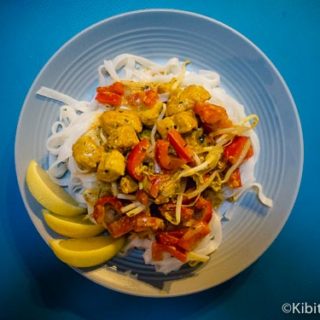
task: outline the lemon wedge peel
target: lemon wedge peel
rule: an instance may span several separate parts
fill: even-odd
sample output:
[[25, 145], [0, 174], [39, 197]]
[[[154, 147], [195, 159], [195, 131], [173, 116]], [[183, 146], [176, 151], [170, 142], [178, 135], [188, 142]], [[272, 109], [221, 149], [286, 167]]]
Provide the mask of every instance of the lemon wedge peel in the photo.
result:
[[52, 181], [46, 171], [41, 168], [36, 161], [32, 160], [29, 164], [27, 171], [26, 178], [26, 182], [29, 189], [34, 198], [44, 207], [50, 211], [56, 214], [63, 216], [74, 216], [79, 215], [85, 213], [86, 209], [79, 207], [76, 201], [66, 192], [59, 186]]
[[102, 225], [94, 224], [83, 215], [72, 217], [65, 217], [53, 214], [47, 210], [43, 208], [42, 213], [45, 221], [49, 228], [58, 234], [66, 237], [75, 238], [87, 238], [97, 236], [105, 230]]
[[76, 239], [61, 239], [51, 240], [49, 244], [56, 256], [61, 260], [70, 266], [82, 268], [83, 267], [91, 267], [99, 265], [106, 262], [114, 256], [120, 251], [123, 246], [125, 242], [125, 238], [114, 239], [109, 236], [99, 236], [97, 237], [86, 238]]

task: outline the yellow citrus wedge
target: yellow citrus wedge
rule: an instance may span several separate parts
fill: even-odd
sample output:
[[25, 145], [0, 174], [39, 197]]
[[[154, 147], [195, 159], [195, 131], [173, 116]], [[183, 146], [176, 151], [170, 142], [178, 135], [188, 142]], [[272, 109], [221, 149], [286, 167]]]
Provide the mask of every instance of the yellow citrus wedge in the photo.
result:
[[117, 254], [124, 244], [125, 241], [124, 238], [114, 239], [109, 236], [98, 236], [98, 237], [75, 239], [63, 239], [53, 240], [49, 243], [56, 256], [65, 263], [74, 267], [92, 267], [103, 263], [110, 259]]
[[78, 206], [77, 202], [66, 192], [59, 186], [52, 181], [46, 171], [39, 166], [36, 161], [32, 160], [29, 164], [27, 171], [26, 178], [26, 182], [29, 189], [34, 198], [44, 207], [50, 211], [57, 214], [64, 216], [74, 216], [79, 215], [85, 212], [85, 209]]
[[85, 238], [97, 236], [105, 230], [103, 226], [101, 225], [94, 224], [84, 215], [73, 217], [66, 217], [55, 215], [51, 213], [47, 210], [43, 208], [42, 212], [45, 220], [50, 229], [61, 235], [72, 238]]

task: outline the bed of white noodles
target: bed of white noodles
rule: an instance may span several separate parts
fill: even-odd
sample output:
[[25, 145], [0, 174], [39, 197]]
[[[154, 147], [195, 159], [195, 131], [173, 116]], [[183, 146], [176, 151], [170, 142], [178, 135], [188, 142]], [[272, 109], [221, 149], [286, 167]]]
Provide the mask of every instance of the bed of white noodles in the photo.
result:
[[[79, 169], [72, 155], [72, 146], [80, 136], [86, 132], [97, 117], [108, 109], [96, 102], [94, 98], [90, 101], [79, 101], [52, 89], [42, 87], [38, 92], [38, 94], [64, 103], [60, 108], [58, 120], [54, 122], [51, 128], [51, 133], [47, 141], [47, 148], [50, 156], [49, 161], [50, 165], [48, 171], [51, 178], [58, 184], [67, 188], [68, 192], [78, 201], [81, 206], [87, 207], [89, 213], [93, 210], [85, 201], [82, 195], [82, 191], [88, 188], [93, 188], [97, 182], [95, 174], [85, 172]], [[122, 54], [111, 60], [107, 60], [98, 68], [99, 86], [107, 85], [115, 81], [124, 80], [130, 80], [144, 82], [167, 82], [174, 77], [182, 77], [182, 85], [199, 84], [206, 88], [212, 96], [210, 102], [224, 106], [229, 116], [234, 123], [240, 122], [246, 115], [243, 106], [230, 96], [220, 87], [220, 75], [214, 71], [200, 70], [196, 72], [185, 71], [184, 63], [175, 58], [171, 58], [164, 64], [158, 64], [145, 58], [128, 54]], [[260, 201], [267, 205], [272, 207], [272, 201], [263, 195], [261, 185], [255, 182], [254, 167], [259, 155], [259, 139], [252, 130], [247, 133], [251, 138], [255, 152], [253, 157], [244, 163], [240, 169], [243, 185], [241, 189], [236, 191], [238, 197], [246, 190], [252, 187], [256, 189]], [[221, 211], [214, 215], [210, 223], [211, 227], [211, 233], [203, 239], [194, 251], [202, 256], [208, 256], [219, 247], [222, 239], [221, 218], [229, 218], [227, 209], [223, 207]], [[152, 261], [151, 254], [151, 240], [132, 239], [127, 248], [136, 247], [145, 249], [144, 256], [145, 263], [154, 265], [157, 271], [165, 273], [179, 269], [183, 263], [166, 253], [164, 261]], [[161, 99], [165, 102], [166, 96], [162, 94]]]

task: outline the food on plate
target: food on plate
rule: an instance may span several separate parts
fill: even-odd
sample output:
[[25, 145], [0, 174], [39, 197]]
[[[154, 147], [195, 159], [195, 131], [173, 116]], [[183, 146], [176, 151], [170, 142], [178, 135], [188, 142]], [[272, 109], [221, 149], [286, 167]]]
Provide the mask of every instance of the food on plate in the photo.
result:
[[[182, 62], [174, 57], [162, 65], [138, 56], [124, 54], [107, 61], [98, 69], [99, 85], [91, 102], [79, 101], [49, 88], [41, 88], [37, 94], [63, 102], [58, 119], [52, 126], [52, 132], [47, 141], [47, 147], [51, 159], [48, 172], [54, 184], [64, 187], [75, 198], [74, 206], [80, 206], [87, 210], [87, 217], [114, 240], [126, 238], [124, 253], [134, 247], [143, 249], [145, 263], [154, 265], [157, 271], [165, 273], [178, 269], [186, 263], [192, 265], [209, 260], [210, 254], [218, 248], [222, 240], [221, 220], [224, 216], [220, 205], [238, 199], [249, 187], [255, 190], [260, 201], [267, 206], [272, 206], [272, 201], [263, 194], [261, 185], [255, 181], [254, 167], [259, 155], [259, 139], [253, 130], [259, 121], [257, 114], [246, 115], [242, 106], [219, 87], [220, 79], [216, 72], [201, 70], [197, 72], [187, 70], [187, 62]], [[78, 254], [69, 256], [65, 253], [69, 243], [84, 243], [85, 239], [78, 242], [54, 241], [54, 251], [62, 260], [75, 266], [85, 265], [75, 260]], [[41, 197], [35, 195], [39, 202], [50, 211], [57, 212], [47, 207], [47, 202], [41, 202]], [[58, 217], [45, 216], [54, 230], [52, 221]], [[69, 220], [58, 221], [58, 226], [71, 224]], [[64, 235], [74, 237], [70, 234], [59, 232]]]

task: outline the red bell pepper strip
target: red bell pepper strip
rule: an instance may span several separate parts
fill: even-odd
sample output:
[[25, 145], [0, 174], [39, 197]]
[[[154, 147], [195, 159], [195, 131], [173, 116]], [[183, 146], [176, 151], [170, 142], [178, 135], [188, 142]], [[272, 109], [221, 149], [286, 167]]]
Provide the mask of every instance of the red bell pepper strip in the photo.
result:
[[171, 245], [176, 246], [179, 241], [180, 238], [186, 233], [188, 229], [186, 228], [183, 228], [179, 229], [170, 231], [166, 231], [158, 232], [158, 234], [156, 236], [158, 243], [166, 245]]
[[187, 257], [186, 253], [180, 250], [179, 250], [174, 246], [166, 245], [157, 243], [155, 240], [152, 244], [152, 256], [153, 260], [158, 261], [162, 260], [163, 258], [163, 253], [166, 252], [167, 252], [172, 256], [184, 263], [187, 261]]
[[168, 154], [169, 148], [169, 142], [164, 140], [157, 140], [155, 150], [155, 154], [156, 160], [160, 167], [166, 170], [173, 170], [177, 169], [183, 165], [184, 163], [185, 165], [185, 160], [172, 156]]
[[94, 206], [93, 216], [97, 223], [102, 224], [105, 222], [105, 214], [106, 214], [105, 210], [105, 206], [108, 205], [112, 207], [117, 213], [121, 214], [121, 212], [122, 204], [120, 200], [115, 197], [111, 196], [108, 196], [98, 199]]
[[206, 131], [213, 131], [222, 128], [226, 128], [232, 126], [232, 123], [228, 116], [226, 111], [223, 107], [212, 104], [206, 102], [202, 103], [203, 102], [199, 102], [194, 105], [193, 111], [199, 116], [201, 121], [205, 127]]
[[169, 235], [180, 239], [187, 231], [189, 229], [185, 228], [182, 228], [173, 230], [169, 231], [164, 232]]
[[161, 184], [171, 178], [170, 177], [170, 176], [166, 174], [155, 174], [153, 175], [149, 175], [145, 177], [145, 182], [144, 189], [151, 197], [156, 198], [159, 194]]
[[146, 107], [151, 107], [155, 104], [158, 99], [158, 95], [156, 91], [152, 90], [146, 90], [143, 95], [142, 101]]
[[178, 131], [174, 129], [170, 129], [168, 132], [167, 136], [170, 143], [175, 150], [177, 154], [180, 158], [185, 160], [187, 163], [192, 161], [192, 152], [188, 147], [185, 141]]
[[135, 179], [139, 181], [143, 181], [143, 176], [141, 172], [140, 171], [142, 163], [146, 156], [147, 150], [149, 146], [149, 141], [146, 139], [142, 139], [132, 150], [129, 154], [127, 160], [127, 170], [130, 176]]
[[140, 232], [148, 230], [151, 230], [156, 231], [160, 229], [161, 230], [165, 228], [164, 221], [160, 218], [147, 216], [142, 214], [140, 215], [135, 217], [134, 227], [134, 231], [136, 232]]
[[109, 204], [118, 212], [121, 212], [122, 204], [120, 200], [115, 197], [111, 196], [105, 196], [107, 197], [103, 197], [99, 199], [98, 199], [95, 205], [104, 205], [102, 206]]
[[199, 214], [199, 210], [201, 214], [199, 220], [205, 222], [205, 223], [209, 223], [212, 217], [212, 214], [213, 210], [212, 205], [210, 201], [205, 199], [202, 197], [200, 197], [197, 201], [195, 205], [195, 208], [196, 212], [195, 215]]
[[125, 90], [125, 89], [124, 85], [120, 82], [116, 82], [114, 83], [108, 87], [108, 89], [109, 91], [117, 94], [122, 96], [124, 94]]
[[106, 92], [104, 93], [97, 93], [97, 94], [95, 98], [97, 101], [103, 104], [105, 104], [113, 106], [119, 106], [121, 105], [122, 97], [117, 94], [110, 92]]
[[179, 240], [180, 239], [176, 237], [172, 235], [171, 235], [167, 232], [161, 232], [156, 236], [158, 243], [165, 245], [172, 245], [174, 246], [178, 244]]
[[238, 167], [231, 175], [228, 181], [228, 186], [232, 188], [238, 188], [242, 186], [240, 171]]
[[113, 238], [117, 238], [122, 236], [133, 230], [134, 226], [134, 219], [124, 215], [119, 219], [115, 221], [108, 224], [107, 225], [107, 229]]
[[205, 223], [201, 221], [196, 224], [192, 227], [191, 226], [188, 230], [179, 241], [177, 245], [187, 251], [190, 251], [194, 249], [201, 239], [202, 239], [208, 234], [209, 234], [210, 230], [209, 226]]
[[125, 88], [124, 90], [124, 85], [120, 82], [116, 82], [112, 84], [113, 85], [103, 87], [99, 87], [96, 89], [97, 93], [96, 97], [95, 99], [99, 102], [103, 104], [107, 104], [113, 106], [120, 106], [122, 101], [122, 95], [124, 94]]
[[[229, 145], [225, 147], [224, 152], [224, 156], [225, 160], [232, 164], [236, 163], [242, 151], [244, 146], [248, 140], [249, 138], [245, 136], [236, 136], [233, 140]], [[245, 158], [245, 160], [250, 158], [254, 154], [253, 150], [252, 145], [251, 145]]]
[[136, 193], [136, 197], [138, 201], [144, 205], [148, 205], [149, 203], [149, 198], [147, 193], [143, 190], [138, 190]]
[[120, 82], [116, 82], [109, 86], [97, 87], [96, 91], [99, 93], [103, 93], [110, 92], [117, 94], [121, 96], [124, 94], [125, 90], [125, 89], [124, 85]]

